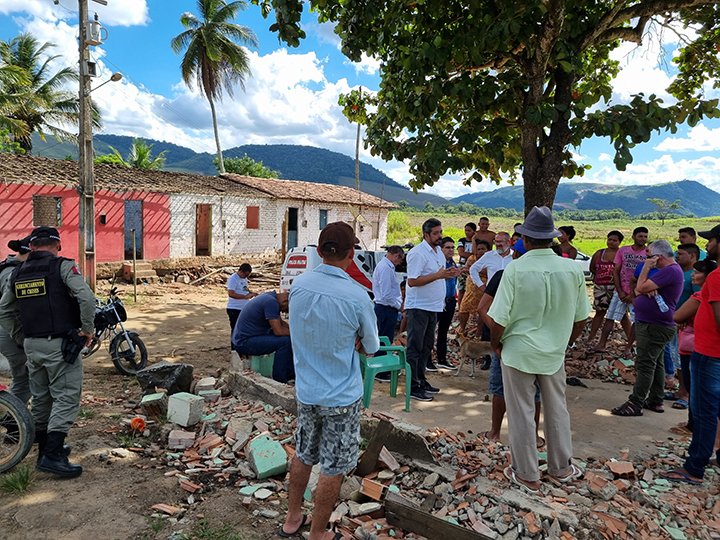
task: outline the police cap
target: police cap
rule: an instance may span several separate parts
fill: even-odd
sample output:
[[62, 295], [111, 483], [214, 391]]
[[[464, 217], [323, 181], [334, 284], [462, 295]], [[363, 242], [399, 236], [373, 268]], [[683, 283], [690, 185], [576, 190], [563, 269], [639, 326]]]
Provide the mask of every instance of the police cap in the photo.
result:
[[42, 226], [34, 229], [30, 235], [30, 244], [36, 240], [46, 238], [60, 241], [59, 233], [56, 228], [51, 227], [47, 226]]
[[31, 236], [29, 235], [24, 238], [19, 240], [12, 240], [8, 242], [8, 248], [15, 252], [23, 254], [24, 253], [29, 253], [31, 250], [29, 245]]

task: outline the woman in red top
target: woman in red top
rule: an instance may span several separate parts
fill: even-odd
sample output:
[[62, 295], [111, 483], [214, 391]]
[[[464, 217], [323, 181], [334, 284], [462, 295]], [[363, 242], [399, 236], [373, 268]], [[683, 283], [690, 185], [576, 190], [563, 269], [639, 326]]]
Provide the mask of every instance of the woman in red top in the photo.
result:
[[[614, 264], [614, 259], [620, 245], [624, 238], [624, 236], [621, 232], [614, 230], [608, 233], [606, 242], [607, 248], [599, 250], [592, 256], [590, 263], [589, 269], [593, 276], [594, 287], [593, 291], [595, 315], [592, 323], [588, 342], [592, 343], [595, 339], [596, 334], [603, 323], [605, 316], [614, 292], [613, 276]], [[594, 352], [594, 348], [589, 351]]]
[[[680, 333], [679, 342], [679, 348], [681, 364], [680, 390], [674, 397], [678, 400], [673, 404], [673, 408], [688, 409], [688, 423], [681, 423], [669, 430], [674, 433], [684, 435], [692, 435], [693, 421], [692, 412], [689, 407], [689, 395], [691, 390], [690, 367], [690, 357], [694, 349], [694, 318], [699, 308], [701, 291], [697, 291], [675, 312], [673, 319], [677, 324]], [[716, 262], [708, 259], [696, 262], [693, 266], [692, 284], [702, 288], [709, 274], [717, 268]], [[681, 400], [685, 406], [676, 406]]]

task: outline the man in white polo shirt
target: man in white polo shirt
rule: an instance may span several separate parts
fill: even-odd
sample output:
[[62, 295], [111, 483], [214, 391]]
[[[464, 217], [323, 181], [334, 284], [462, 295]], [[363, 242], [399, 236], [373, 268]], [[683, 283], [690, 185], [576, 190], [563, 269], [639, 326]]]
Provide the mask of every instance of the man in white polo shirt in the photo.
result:
[[486, 252], [483, 256], [470, 267], [470, 275], [474, 283], [478, 284], [484, 293], [485, 287], [480, 278], [480, 272], [484, 269], [486, 269], [488, 283], [495, 273], [500, 270], [504, 270], [513, 259], [513, 251], [510, 247], [511, 236], [506, 232], [498, 232], [495, 236], [495, 243], [496, 249], [491, 251]]
[[422, 223], [423, 242], [409, 251], [407, 255], [407, 289], [405, 303], [405, 313], [407, 317], [407, 360], [412, 370], [411, 398], [422, 401], [432, 401], [434, 393], [438, 393], [439, 389], [429, 384], [425, 375], [426, 366], [430, 360], [435, 338], [435, 330], [438, 314], [444, 310], [446, 288], [444, 280], [459, 276], [460, 268], [445, 268], [445, 257], [440, 248], [443, 236], [441, 222], [433, 217]]

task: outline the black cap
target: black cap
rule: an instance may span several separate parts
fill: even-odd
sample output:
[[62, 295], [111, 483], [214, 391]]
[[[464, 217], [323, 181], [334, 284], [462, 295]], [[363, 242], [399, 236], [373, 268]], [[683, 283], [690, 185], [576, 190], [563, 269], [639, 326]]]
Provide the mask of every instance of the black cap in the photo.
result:
[[8, 248], [18, 253], [29, 253], [31, 250], [29, 245], [31, 236], [29, 235], [24, 238], [19, 240], [12, 240], [8, 242]]
[[711, 230], [707, 231], [698, 231], [698, 235], [705, 239], [720, 238], [720, 224], [712, 228]]
[[60, 241], [59, 233], [56, 228], [51, 227], [47, 226], [42, 226], [34, 229], [30, 235], [30, 241], [31, 243], [38, 239], [48, 238]]

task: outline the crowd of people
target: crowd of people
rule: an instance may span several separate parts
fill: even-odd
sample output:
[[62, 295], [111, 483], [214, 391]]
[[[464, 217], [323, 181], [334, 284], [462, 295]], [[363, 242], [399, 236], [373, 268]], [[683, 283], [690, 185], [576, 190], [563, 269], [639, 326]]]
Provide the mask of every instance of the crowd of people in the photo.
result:
[[[311, 540], [332, 538], [326, 527], [345, 473], [356, 465], [359, 448], [362, 392], [361, 356], [378, 352], [381, 335], [394, 342], [398, 328], [407, 330], [406, 349], [411, 399], [430, 402], [442, 390], [429, 382], [426, 372], [459, 368], [448, 353], [448, 335], [457, 312], [459, 332], [467, 339], [473, 313], [478, 316], [475, 338], [489, 343], [493, 352], [481, 368], [489, 369], [489, 391], [493, 395], [491, 428], [479, 436], [498, 441], [503, 417], [507, 416], [512, 465], [503, 470], [508, 480], [528, 492], [537, 493], [541, 485], [537, 448], [547, 446], [547, 474], [563, 484], [584, 474], [573, 462], [570, 418], [566, 403], [565, 355], [586, 327], [591, 308], [584, 272], [575, 261], [574, 228], [556, 227], [550, 209], [536, 206], [511, 233], [490, 231], [487, 217], [465, 226], [465, 237], [457, 241], [444, 235], [441, 221], [432, 217], [422, 224], [423, 241], [405, 253], [400, 246], [391, 246], [374, 270], [372, 298], [346, 272], [353, 262], [358, 241], [351, 226], [343, 222], [329, 223], [320, 233], [317, 249], [321, 265], [296, 277], [289, 292], [254, 292], [250, 290], [251, 265], [243, 264], [229, 279], [227, 289], [232, 348], [241, 354], [260, 355], [275, 352], [272, 377], [282, 383], [294, 382], [298, 406], [295, 454], [292, 459], [287, 519], [278, 534], [288, 537], [309, 525]], [[628, 245], [619, 230], [607, 233], [607, 246], [592, 255], [594, 317], [590, 326], [590, 356], [604, 352], [616, 320], [624, 331], [623, 357], [634, 356], [637, 376], [630, 399], [611, 410], [620, 417], [642, 416], [645, 410], [662, 414], [666, 398], [677, 408], [688, 409], [688, 422], [676, 428], [693, 437], [683, 467], [664, 473], [667, 480], [699, 484], [717, 446], [720, 397], [720, 272], [715, 272], [720, 243], [720, 226], [696, 233], [707, 241], [704, 252], [697, 244], [693, 228], [680, 228], [677, 249], [661, 238], [648, 244], [648, 229], [637, 226]], [[13, 377], [12, 392], [26, 403], [31, 398], [39, 452], [37, 469], [62, 476], [78, 476], [83, 468], [70, 462], [64, 439], [78, 412], [82, 380], [81, 355], [66, 356], [64, 347], [70, 333], [83, 340], [91, 338], [95, 299], [73, 261], [59, 257], [60, 238], [56, 229], [41, 226], [26, 238], [8, 244], [16, 253], [0, 265], [0, 350], [11, 362]], [[313, 517], [302, 514], [302, 501], [313, 464], [321, 466]], [[407, 281], [400, 284], [395, 270], [406, 260]], [[545, 411], [544, 438], [537, 435], [541, 404]], [[6, 437], [15, 434], [7, 425]]]

